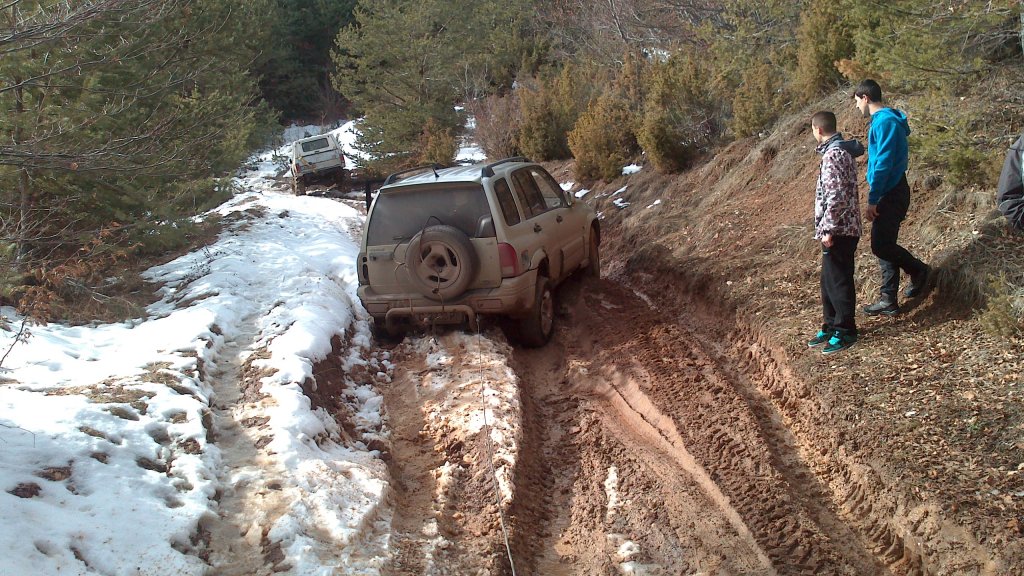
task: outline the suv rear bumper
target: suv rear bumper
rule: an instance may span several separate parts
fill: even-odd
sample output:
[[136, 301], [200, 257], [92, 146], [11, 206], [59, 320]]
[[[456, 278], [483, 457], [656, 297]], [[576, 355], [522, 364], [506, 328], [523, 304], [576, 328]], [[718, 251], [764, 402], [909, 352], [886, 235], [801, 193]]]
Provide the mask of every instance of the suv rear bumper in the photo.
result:
[[319, 168], [314, 171], [305, 171], [297, 176], [309, 184], [324, 180], [332, 180], [345, 173], [346, 172], [345, 165], [338, 165], [326, 168]]
[[405, 321], [440, 321], [444, 323], [459, 323], [450, 316], [454, 313], [461, 316], [472, 324], [477, 314], [493, 314], [514, 317], [524, 316], [533, 307], [536, 296], [537, 270], [531, 270], [519, 276], [503, 279], [500, 288], [470, 290], [450, 302], [443, 303], [429, 299], [418, 293], [396, 294], [379, 294], [367, 285], [359, 286], [357, 294], [364, 307], [376, 321], [385, 320], [389, 324]]

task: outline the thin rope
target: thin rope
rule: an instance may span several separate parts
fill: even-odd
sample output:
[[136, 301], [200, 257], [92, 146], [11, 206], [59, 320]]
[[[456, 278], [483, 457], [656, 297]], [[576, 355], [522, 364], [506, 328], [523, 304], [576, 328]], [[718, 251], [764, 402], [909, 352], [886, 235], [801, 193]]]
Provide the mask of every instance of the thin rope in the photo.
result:
[[[493, 461], [494, 455], [490, 434], [490, 428], [487, 417], [487, 407], [485, 393], [484, 378], [480, 376], [480, 394], [483, 416], [485, 443], [488, 455], [488, 463], [494, 488], [495, 498], [500, 525], [502, 532], [507, 555], [513, 576], [517, 576], [512, 553], [510, 547], [508, 533], [501, 504], [499, 485]], [[482, 361], [481, 346], [481, 338], [479, 328], [479, 322], [477, 322], [476, 330], [477, 350], [477, 366], [479, 371]]]

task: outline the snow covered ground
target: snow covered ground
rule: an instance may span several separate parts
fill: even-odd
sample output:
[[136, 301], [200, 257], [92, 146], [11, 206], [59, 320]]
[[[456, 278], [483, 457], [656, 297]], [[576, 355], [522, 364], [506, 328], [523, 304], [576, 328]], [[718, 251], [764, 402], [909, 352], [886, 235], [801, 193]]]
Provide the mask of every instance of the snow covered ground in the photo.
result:
[[[236, 558], [217, 548], [218, 524], [232, 520], [236, 537], [258, 552], [277, 549], [276, 567], [295, 574], [377, 573], [388, 559], [389, 478], [379, 452], [367, 446], [387, 439], [378, 386], [386, 384], [392, 368], [387, 353], [374, 349], [366, 316], [356, 297], [355, 261], [363, 216], [355, 209], [332, 199], [292, 196], [276, 181], [282, 149], [257, 155], [237, 181], [241, 192], [212, 212], [225, 221], [225, 231], [215, 243], [146, 272], [159, 289], [160, 301], [147, 308], [145, 316], [122, 323], [89, 326], [33, 325], [18, 339], [23, 319], [11, 308], [0, 309], [0, 355], [9, 352], [0, 369], [0, 500], [5, 520], [0, 525], [0, 575], [55, 574], [202, 574], [213, 564], [240, 562], [247, 549], [241, 545]], [[339, 354], [345, 375], [343, 397], [351, 435], [323, 408], [314, 408], [304, 390], [316, 388], [313, 366], [331, 354]], [[244, 449], [223, 447], [222, 428], [236, 420]], [[264, 510], [230, 501], [263, 492]], [[348, 124], [337, 130], [349, 151], [355, 135]], [[511, 427], [497, 411], [488, 415], [499, 429]], [[458, 383], [456, 374], [434, 386]], [[316, 129], [304, 128], [290, 135], [293, 139]]]

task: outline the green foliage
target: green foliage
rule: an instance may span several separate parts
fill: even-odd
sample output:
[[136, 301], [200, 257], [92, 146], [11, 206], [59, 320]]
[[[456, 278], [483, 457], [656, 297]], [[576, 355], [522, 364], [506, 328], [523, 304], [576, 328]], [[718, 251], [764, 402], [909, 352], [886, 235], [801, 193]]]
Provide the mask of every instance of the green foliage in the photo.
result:
[[442, 127], [431, 118], [421, 132], [419, 151], [419, 163], [430, 164], [439, 164], [446, 167], [452, 163], [458, 148], [458, 143], [451, 129]]
[[732, 101], [732, 119], [731, 126], [736, 135], [743, 137], [757, 134], [774, 123], [782, 112], [786, 99], [780, 78], [767, 73], [756, 67], [751, 67], [743, 72], [740, 85], [735, 89]]
[[370, 170], [382, 172], [414, 161], [422, 154], [416, 150], [423, 127], [431, 120], [441, 129], [455, 132], [460, 128], [453, 106], [467, 97], [499, 90], [511, 77], [510, 72], [522, 59], [520, 39], [529, 4], [524, 0], [505, 1], [491, 0], [477, 2], [471, 10], [455, 0], [428, 0], [414, 4], [397, 0], [360, 0], [355, 11], [355, 23], [341, 30], [336, 39], [337, 50], [332, 56], [337, 68], [332, 80], [336, 89], [352, 101], [364, 116], [362, 150], [371, 157]]
[[844, 81], [835, 63], [841, 60], [850, 58], [854, 51], [854, 45], [849, 26], [844, 20], [845, 13], [834, 0], [812, 0], [804, 5], [797, 34], [797, 67], [794, 77], [794, 91], [807, 102], [826, 90], [833, 90]]
[[569, 133], [568, 142], [576, 161], [575, 169], [577, 178], [584, 180], [601, 179], [609, 181], [621, 175], [621, 170], [637, 151], [637, 145], [633, 130], [634, 116], [630, 111], [630, 104], [613, 93], [606, 93], [593, 102], [579, 118], [573, 130]]
[[638, 142], [656, 169], [664, 173], [675, 172], [686, 168], [697, 155], [702, 147], [709, 144], [720, 132], [720, 112], [718, 104], [708, 91], [709, 74], [696, 58], [677, 54], [664, 63], [653, 63], [646, 78], [646, 94], [641, 118], [636, 134]]
[[332, 66], [330, 55], [338, 31], [353, 22], [356, 0], [273, 0], [274, 16], [270, 23], [272, 32], [268, 44], [257, 64], [257, 70], [260, 76], [260, 88], [266, 102], [288, 119], [333, 120], [345, 111], [338, 107], [340, 97], [331, 86], [330, 77]]
[[974, 98], [932, 93], [915, 99], [912, 107], [908, 110], [912, 131], [909, 141], [911, 149], [911, 159], [915, 167], [920, 166], [944, 173], [947, 180], [956, 187], [967, 187], [971, 186], [990, 187], [998, 180], [1004, 148], [993, 146], [983, 134], [1004, 129], [989, 109]]
[[[51, 262], [72, 259], [104, 229], [134, 230], [159, 220], [176, 221], [194, 214], [199, 202], [182, 202], [178, 194], [180, 187], [232, 171], [263, 135], [271, 117], [267, 106], [257, 103], [256, 81], [247, 71], [264, 43], [272, 14], [265, 0], [170, 1], [158, 3], [145, 0], [93, 4], [40, 0], [7, 4], [0, 13], [11, 27], [0, 38], [0, 111], [0, 220], [8, 223], [0, 232], [0, 243], [17, 245], [19, 272], [52, 269]], [[114, 234], [103, 241], [125, 250], [130, 244], [125, 234]], [[92, 267], [87, 279], [103, 275]], [[97, 258], [97, 262], [113, 264], [112, 258]], [[69, 277], [80, 278], [74, 268]]]
[[569, 158], [572, 154], [568, 141], [568, 134], [576, 123], [582, 111], [586, 109], [594, 96], [611, 83], [611, 79], [599, 79], [594, 71], [568, 63], [555, 74], [545, 75], [526, 81], [516, 92], [519, 99], [521, 122], [518, 143], [520, 150], [530, 158], [539, 161]]
[[879, 3], [866, 3], [853, 0], [842, 0], [840, 9], [847, 12], [856, 47], [856, 60], [874, 76], [894, 90], [908, 91], [930, 89], [951, 93], [964, 86], [972, 84], [996, 62], [1020, 56], [1020, 6], [1018, 0], [996, 0], [992, 2], [966, 2], [938, 3], [926, 0], [901, 0]]

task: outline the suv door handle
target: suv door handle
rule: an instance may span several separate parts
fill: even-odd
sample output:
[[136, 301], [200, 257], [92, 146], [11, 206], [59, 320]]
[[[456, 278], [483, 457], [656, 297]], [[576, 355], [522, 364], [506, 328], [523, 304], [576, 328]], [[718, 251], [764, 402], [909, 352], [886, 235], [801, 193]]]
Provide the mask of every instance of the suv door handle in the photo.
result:
[[561, 215], [557, 215], [556, 220], [556, 222], [560, 223], [563, 222], [563, 218]]
[[542, 231], [542, 227], [538, 224], [535, 224], [533, 229], [535, 233], [539, 233]]

